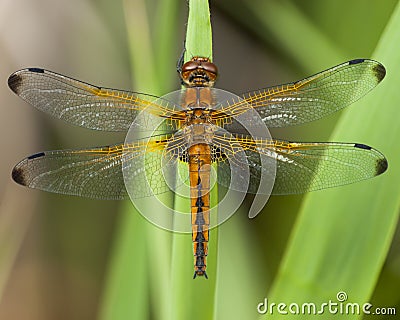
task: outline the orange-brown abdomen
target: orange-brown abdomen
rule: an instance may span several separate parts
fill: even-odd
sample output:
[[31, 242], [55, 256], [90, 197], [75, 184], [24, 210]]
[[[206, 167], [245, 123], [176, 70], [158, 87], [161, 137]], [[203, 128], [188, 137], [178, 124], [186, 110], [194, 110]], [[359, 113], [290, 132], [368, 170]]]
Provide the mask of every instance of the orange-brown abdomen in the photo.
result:
[[209, 229], [210, 221], [209, 213], [210, 207], [210, 183], [211, 157], [210, 146], [206, 144], [195, 144], [190, 147], [188, 151], [189, 157], [190, 187], [192, 226], [192, 233], [194, 260], [194, 278], [197, 276], [205, 276], [207, 279], [206, 268], [206, 259], [208, 252]]

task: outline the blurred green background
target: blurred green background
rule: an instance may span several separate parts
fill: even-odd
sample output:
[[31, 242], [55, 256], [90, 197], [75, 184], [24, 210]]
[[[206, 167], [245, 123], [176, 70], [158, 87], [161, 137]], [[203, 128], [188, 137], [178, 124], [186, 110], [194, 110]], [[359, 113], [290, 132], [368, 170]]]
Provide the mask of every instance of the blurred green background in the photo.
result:
[[[329, 141], [331, 134], [343, 141], [371, 144], [388, 157], [390, 171], [375, 179], [335, 190], [318, 191], [311, 195], [272, 197], [261, 215], [252, 220], [247, 219], [248, 202], [213, 235], [214, 260], [210, 262], [209, 280], [192, 280], [191, 236], [172, 235], [151, 225], [135, 212], [130, 203], [90, 200], [44, 193], [23, 188], [12, 182], [10, 175], [13, 166], [25, 156], [42, 150], [76, 148], [116, 143], [124, 139], [124, 135], [95, 132], [67, 125], [36, 111], [14, 95], [6, 85], [7, 76], [23, 67], [41, 67], [98, 85], [160, 95], [180, 87], [175, 67], [183, 45], [188, 7], [186, 1], [160, 0], [90, 1], [16, 0], [0, 2], [1, 97], [0, 120], [2, 158], [0, 176], [0, 319], [212, 319], [259, 319], [256, 307], [266, 297], [276, 297], [273, 302], [296, 302], [300, 296], [318, 302], [320, 297], [335, 299], [339, 283], [352, 301], [369, 302], [377, 306], [396, 306], [400, 313], [400, 236], [397, 224], [399, 204], [398, 169], [398, 115], [395, 109], [399, 101], [396, 89], [400, 52], [387, 44], [400, 30], [395, 10], [399, 11], [398, 1], [356, 0], [211, 1], [211, 18], [213, 29], [213, 57], [221, 72], [218, 87], [237, 93], [300, 79], [350, 59], [374, 57], [387, 67], [388, 75], [381, 85], [342, 115], [338, 114], [305, 126], [272, 131], [275, 137], [301, 141]], [[337, 245], [344, 254], [335, 269], [329, 261], [329, 252], [315, 252], [307, 243], [327, 242], [325, 234], [335, 234], [338, 240], [348, 239]], [[343, 226], [325, 226], [336, 210]], [[310, 272], [301, 277], [292, 272], [292, 265], [298, 265], [298, 271], [310, 264]], [[385, 115], [374, 117], [359, 130], [356, 121], [372, 115]], [[351, 249], [348, 244], [358, 241], [367, 245]], [[305, 238], [308, 224], [310, 237], [319, 229], [314, 238]], [[179, 246], [182, 242], [187, 246], [182, 252]], [[375, 197], [366, 192], [380, 193]], [[334, 238], [329, 245], [335, 247]]]

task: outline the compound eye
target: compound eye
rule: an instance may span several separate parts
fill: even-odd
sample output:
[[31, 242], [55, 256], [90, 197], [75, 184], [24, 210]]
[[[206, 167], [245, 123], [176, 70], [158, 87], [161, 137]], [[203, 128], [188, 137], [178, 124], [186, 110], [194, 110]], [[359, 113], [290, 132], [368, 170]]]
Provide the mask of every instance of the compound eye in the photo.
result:
[[218, 73], [218, 70], [215, 64], [210, 62], [203, 62], [202, 65], [203, 69], [211, 73], [216, 74]]
[[199, 63], [194, 61], [189, 61], [185, 63], [182, 67], [182, 72], [185, 72], [192, 71], [198, 68], [199, 67]]

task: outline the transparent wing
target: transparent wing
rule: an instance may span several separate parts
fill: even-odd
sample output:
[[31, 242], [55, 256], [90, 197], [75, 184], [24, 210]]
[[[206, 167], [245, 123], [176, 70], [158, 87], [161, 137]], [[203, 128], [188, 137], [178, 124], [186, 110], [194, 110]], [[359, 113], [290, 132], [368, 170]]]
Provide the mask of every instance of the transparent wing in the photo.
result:
[[251, 105], [259, 114], [265, 124], [269, 127], [281, 127], [300, 124], [313, 121], [335, 112], [349, 105], [362, 97], [375, 87], [385, 76], [385, 68], [378, 62], [366, 59], [357, 59], [339, 65], [304, 79], [296, 82], [246, 93], [242, 97], [244, 101], [235, 101], [224, 106], [220, 111], [216, 112], [215, 117], [218, 119], [239, 114], [247, 110], [246, 104]]
[[[183, 137], [176, 135], [169, 139], [161, 139], [114, 146], [80, 150], [68, 150], [41, 152], [22, 160], [13, 170], [12, 177], [17, 183], [33, 188], [58, 193], [100, 199], [123, 199], [127, 197], [122, 170], [128, 170], [132, 177], [128, 182], [132, 187], [131, 196], [138, 198], [159, 194], [171, 190], [165, 183], [165, 172], [171, 172], [177, 161], [187, 162], [185, 153], [187, 147]], [[329, 143], [295, 143], [273, 140], [253, 140], [240, 137], [219, 136], [213, 141], [212, 150], [213, 161], [218, 163], [218, 182], [223, 185], [251, 193], [257, 193], [261, 173], [271, 175], [270, 168], [261, 166], [260, 161], [260, 153], [276, 160], [276, 177], [272, 194], [296, 194], [348, 184], [374, 177], [386, 171], [388, 164], [384, 156], [378, 151], [368, 146], [361, 144]], [[235, 180], [231, 186], [231, 165], [235, 166]], [[246, 165], [249, 169], [250, 177], [245, 177], [246, 170]], [[162, 155], [166, 147], [167, 153]]]
[[[262, 171], [270, 175], [269, 168], [265, 168], [260, 165], [260, 153], [276, 159], [276, 176], [272, 194], [278, 195], [291, 194], [298, 194], [333, 187], [349, 184], [376, 176], [386, 171], [388, 164], [384, 156], [378, 151], [368, 146], [362, 144], [340, 143], [296, 143], [281, 141], [254, 140], [236, 137], [245, 151], [250, 171], [250, 179], [251, 183], [248, 190], [249, 193], [256, 193]], [[218, 174], [219, 183], [229, 186], [229, 166], [224, 158], [221, 158]]]
[[[38, 109], [52, 116], [63, 120], [72, 124], [95, 130], [118, 131], [127, 131], [139, 112], [145, 110], [150, 114], [161, 117], [169, 117], [173, 119], [176, 113], [175, 106], [154, 96], [98, 87], [49, 71], [37, 68], [28, 68], [16, 72], [9, 77], [8, 84], [11, 89], [24, 100]], [[181, 120], [181, 116], [176, 120]], [[151, 128], [151, 124], [146, 125]]]
[[[170, 190], [165, 184], [162, 172], [162, 163], [161, 159], [164, 146], [169, 142], [168, 138], [149, 141], [140, 141], [129, 145], [125, 144], [88, 149], [51, 151], [38, 153], [24, 159], [13, 168], [12, 177], [18, 183], [28, 187], [56, 193], [99, 199], [124, 199], [128, 197], [124, 182], [123, 169], [136, 175], [129, 180], [132, 184], [131, 196], [138, 198], [159, 194]], [[142, 166], [140, 159], [146, 157], [146, 167]], [[140, 174], [146, 169], [146, 175]]]

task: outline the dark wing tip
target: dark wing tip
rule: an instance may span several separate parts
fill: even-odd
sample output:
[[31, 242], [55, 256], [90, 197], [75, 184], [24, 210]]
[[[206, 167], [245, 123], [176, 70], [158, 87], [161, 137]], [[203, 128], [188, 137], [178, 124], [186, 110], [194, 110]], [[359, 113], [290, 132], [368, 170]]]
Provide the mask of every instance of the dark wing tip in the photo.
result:
[[375, 64], [372, 69], [378, 81], [378, 83], [382, 81], [384, 78], [386, 74], [386, 70], [384, 66], [380, 63], [376, 61], [367, 59], [356, 59], [348, 61], [348, 64], [351, 65], [362, 63], [366, 61], [371, 62], [369, 63], [373, 62]]
[[386, 159], [387, 158], [381, 158], [383, 159], [378, 159], [376, 163], [376, 175], [379, 175], [385, 172], [388, 168], [388, 163]]
[[44, 69], [38, 68], [28, 68], [26, 69], [20, 70], [10, 75], [8, 79], [8, 85], [12, 91], [19, 95], [23, 80], [23, 73], [29, 72], [40, 73], [44, 73], [45, 71]]
[[21, 87], [22, 82], [22, 78], [19, 74], [18, 72], [13, 74], [8, 78], [8, 85], [11, 90], [18, 95]]
[[384, 66], [382, 64], [378, 63], [374, 66], [373, 70], [377, 79], [378, 79], [378, 82], [381, 82], [385, 76], [386, 74], [386, 70]]
[[23, 168], [19, 167], [19, 165], [18, 165], [13, 169], [12, 174], [12, 179], [17, 183], [21, 185], [27, 186], [26, 176]]
[[[378, 152], [381, 157], [376, 160], [375, 170], [375, 174], [378, 175], [382, 174], [383, 173], [387, 170], [388, 166], [388, 163], [386, 159], [383, 155]], [[368, 145], [356, 143], [355, 145], [354, 143], [354, 147], [366, 150], [372, 150], [372, 147], [368, 146]]]
[[23, 160], [14, 167], [12, 171], [12, 179], [19, 184], [26, 186], [30, 183], [31, 178], [30, 167], [29, 169], [32, 160], [46, 155], [45, 154], [44, 152], [39, 152], [28, 157]]

